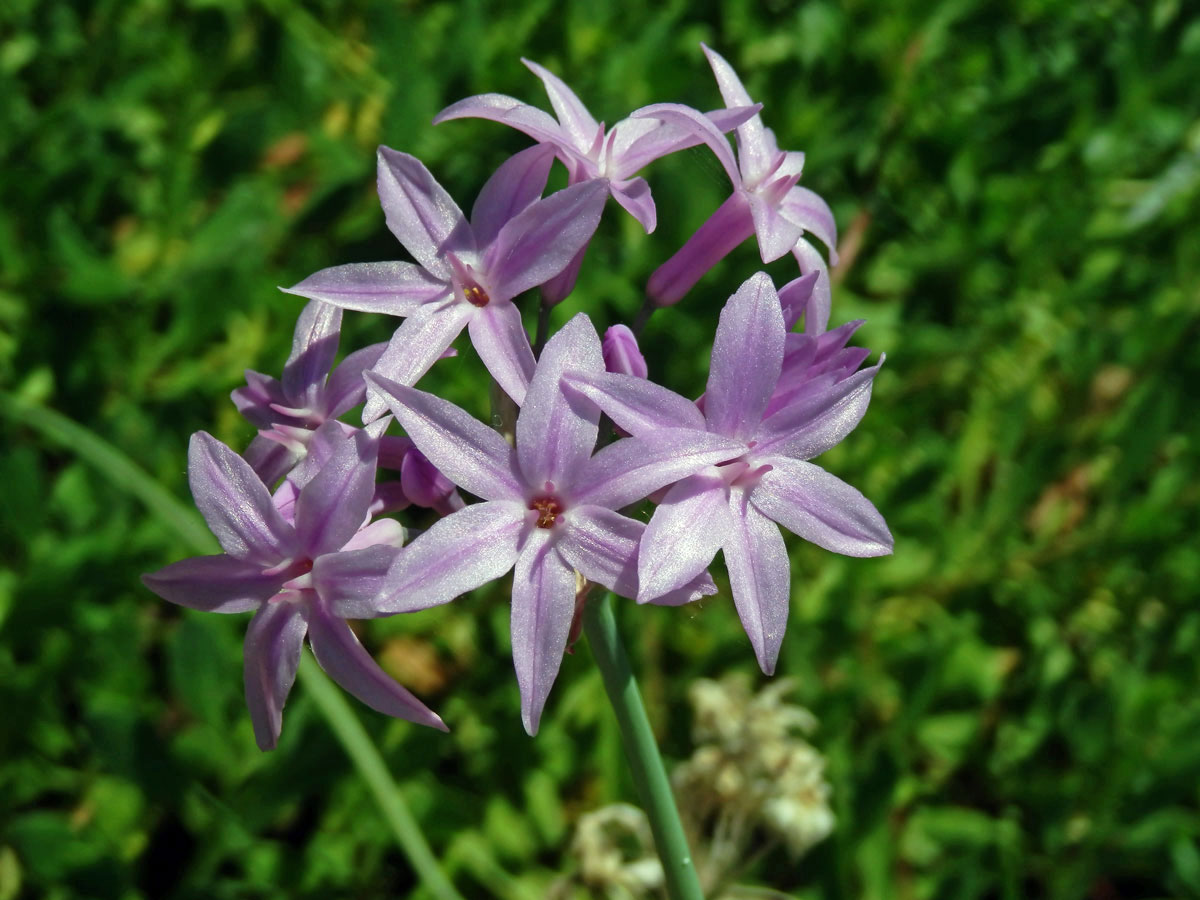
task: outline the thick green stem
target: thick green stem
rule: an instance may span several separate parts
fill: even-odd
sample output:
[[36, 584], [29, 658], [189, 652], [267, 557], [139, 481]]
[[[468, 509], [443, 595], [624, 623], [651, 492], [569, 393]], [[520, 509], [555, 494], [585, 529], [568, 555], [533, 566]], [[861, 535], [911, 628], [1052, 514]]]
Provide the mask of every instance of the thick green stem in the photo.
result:
[[598, 600], [590, 600], [585, 609], [583, 623], [588, 642], [601, 673], [609, 699], [615, 711], [635, 784], [648, 817], [662, 864], [669, 893], [673, 900], [703, 900], [703, 893], [661, 756], [626, 653], [619, 634], [609, 598], [605, 595]]

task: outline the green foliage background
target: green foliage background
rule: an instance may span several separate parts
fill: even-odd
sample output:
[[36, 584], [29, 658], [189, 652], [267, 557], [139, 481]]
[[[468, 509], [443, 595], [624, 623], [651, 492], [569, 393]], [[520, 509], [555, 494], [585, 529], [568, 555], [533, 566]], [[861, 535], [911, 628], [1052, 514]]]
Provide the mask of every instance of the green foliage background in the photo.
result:
[[[804, 182], [832, 202], [842, 234], [833, 319], [867, 318], [860, 342], [889, 355], [864, 424], [821, 463], [872, 497], [897, 537], [894, 558], [849, 561], [791, 539], [794, 608], [779, 667], [823, 724], [813, 741], [828, 757], [838, 829], [799, 863], [771, 853], [746, 878], [804, 898], [1174, 897], [1200, 895], [1200, 574], [1197, 386], [1200, 382], [1200, 19], [1181, 2], [1066, 2], [664, 2], [653, 11], [596, 4], [245, 0], [6, 0], [0, 13], [0, 898], [392, 897], [421, 894], [368, 795], [303, 689], [292, 695], [279, 751], [258, 753], [241, 699], [240, 620], [171, 609], [141, 588], [136, 576], [193, 552], [153, 500], [154, 482], [186, 499], [185, 442], [200, 428], [242, 447], [251, 433], [227, 399], [245, 367], [275, 372], [285, 358], [298, 301], [275, 290], [329, 264], [398, 257], [373, 195], [374, 147], [381, 142], [419, 155], [463, 204], [524, 137], [491, 122], [428, 123], [446, 103], [491, 90], [546, 104], [521, 55], [553, 68], [609, 123], [649, 101], [721, 105], [697, 43], [711, 42], [737, 67], [784, 147], [808, 152]], [[539, 897], [563, 871], [571, 825], [582, 812], [633, 795], [599, 679], [584, 650], [567, 659], [537, 740], [521, 731], [503, 593], [482, 591], [442, 609], [368, 624], [363, 640], [453, 726], [447, 737], [359, 710], [447, 869], [468, 896]], [[556, 312], [556, 324], [583, 308], [601, 325], [633, 316], [647, 275], [717, 206], [727, 188], [714, 161], [697, 149], [650, 169], [661, 225], [649, 238], [611, 206], [575, 297]], [[687, 686], [695, 677], [757, 671], [726, 592], [694, 609], [619, 609], [668, 757], [689, 754]], [[698, 394], [720, 303], [761, 264], [749, 244], [712, 272], [683, 304], [652, 319], [645, 343], [655, 377]], [[471, 358], [430, 375], [449, 396], [483, 414], [482, 368]], [[136, 465], [103, 476], [93, 464], [96, 437], [114, 445]], [[351, 316], [346, 345], [385, 338], [392, 323]]]

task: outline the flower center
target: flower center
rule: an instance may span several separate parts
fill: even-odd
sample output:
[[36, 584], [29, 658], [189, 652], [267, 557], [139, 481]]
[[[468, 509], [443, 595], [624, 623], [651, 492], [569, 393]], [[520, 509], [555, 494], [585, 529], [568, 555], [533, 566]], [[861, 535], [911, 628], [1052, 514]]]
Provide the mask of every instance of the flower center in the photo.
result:
[[462, 287], [463, 295], [467, 302], [476, 307], [486, 307], [490, 301], [490, 298], [483, 288], [476, 284], [467, 284]]
[[539, 528], [548, 529], [553, 527], [564, 510], [561, 500], [554, 496], [544, 496], [533, 499], [529, 504], [529, 509], [538, 512], [537, 524]]

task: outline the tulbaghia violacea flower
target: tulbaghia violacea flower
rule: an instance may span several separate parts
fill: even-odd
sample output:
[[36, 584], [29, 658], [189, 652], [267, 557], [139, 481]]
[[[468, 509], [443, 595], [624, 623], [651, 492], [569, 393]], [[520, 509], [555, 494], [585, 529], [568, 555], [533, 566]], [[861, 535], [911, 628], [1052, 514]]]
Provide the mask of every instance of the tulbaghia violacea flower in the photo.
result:
[[[287, 291], [345, 308], [407, 317], [394, 334], [373, 370], [399, 384], [414, 385], [465, 327], [478, 354], [499, 386], [520, 405], [536, 362], [513, 297], [558, 275], [590, 238], [598, 224], [607, 192], [602, 184], [578, 184], [540, 200], [553, 160], [553, 148], [537, 146], [510, 157], [488, 181], [476, 201], [470, 221], [417, 158], [381, 146], [378, 155], [378, 191], [389, 229], [418, 262], [387, 262], [343, 265], [321, 270]], [[363, 419], [370, 422], [384, 413], [385, 403], [369, 395]]]
[[305, 306], [295, 326], [291, 353], [285, 365], [281, 380], [250, 370], [246, 370], [247, 385], [234, 390], [230, 396], [240, 412], [259, 429], [259, 434], [246, 449], [245, 457], [267, 485], [273, 485], [303, 457], [313, 432], [326, 422], [337, 418], [364, 401], [366, 389], [361, 373], [377, 362], [386, 347], [382, 343], [367, 347], [349, 355], [331, 372], [339, 341], [343, 310], [322, 302], [312, 301]]
[[[660, 306], [678, 302], [711, 267], [752, 234], [757, 236], [762, 261], [768, 263], [792, 251], [803, 273], [821, 272], [814, 289], [816, 303], [805, 327], [813, 334], [825, 329], [828, 322], [831, 296], [826, 266], [820, 254], [801, 237], [807, 232], [817, 236], [829, 249], [832, 264], [836, 264], [836, 225], [827, 203], [814, 192], [798, 185], [805, 154], [779, 151], [773, 131], [765, 127], [757, 114], [736, 128], [738, 151], [736, 164], [723, 136], [706, 122], [664, 110], [659, 116], [689, 126], [714, 150], [734, 185], [734, 193], [692, 236], [677, 253], [652, 274], [646, 291]], [[727, 105], [739, 109], [752, 104], [748, 94], [728, 62], [705, 45], [704, 49]]]
[[[621, 440], [592, 455], [598, 434], [598, 412], [593, 404], [564, 396], [559, 379], [567, 371], [601, 374], [604, 370], [600, 341], [587, 317], [580, 313], [549, 341], [539, 361], [515, 426], [515, 446], [456, 406], [433, 395], [367, 374], [418, 448], [452, 481], [483, 500], [440, 520], [403, 550], [388, 573], [380, 594], [366, 602], [352, 601], [334, 605], [338, 613], [351, 617], [416, 610], [443, 603], [515, 569], [512, 591], [511, 635], [525, 728], [535, 734], [546, 698], [557, 675], [575, 611], [577, 574], [629, 598], [638, 595], [636, 555], [644, 524], [615, 512], [662, 486], [742, 450], [739, 441], [664, 428], [640, 441]], [[679, 604], [716, 590], [702, 567], [657, 596], [659, 603]]]
[[245, 638], [244, 688], [257, 742], [262, 750], [275, 748], [281, 728], [283, 706], [294, 681], [305, 635], [319, 664], [336, 682], [376, 711], [447, 731], [441, 719], [380, 669], [333, 606], [348, 602], [367, 609], [399, 551], [404, 532], [394, 520], [380, 520], [364, 526], [374, 489], [377, 439], [363, 430], [348, 435], [333, 421], [314, 434], [308, 456], [273, 496], [246, 461], [206, 432], [193, 435], [189, 451], [189, 480], [197, 506], [226, 553], [183, 560], [142, 578], [147, 587], [166, 600], [195, 609], [220, 613], [255, 612]]
[[676, 588], [706, 568], [719, 548], [723, 551], [735, 605], [764, 673], [774, 669], [788, 614], [790, 579], [789, 559], [777, 523], [805, 539], [837, 553], [862, 557], [890, 554], [893, 540], [881, 515], [861, 493], [808, 460], [839, 443], [859, 422], [869, 402], [873, 379], [880, 365], [848, 375], [839, 367], [817, 374], [810, 389], [796, 391], [773, 411], [772, 404], [783, 370], [787, 336], [779, 297], [766, 273], [757, 273], [732, 296], [722, 312], [715, 338], [703, 413], [691, 401], [645, 379], [613, 374], [568, 374], [563, 381], [597, 404], [618, 426], [637, 438], [663, 429], [688, 430], [707, 441], [718, 434], [740, 443], [740, 453], [673, 484], [656, 510], [641, 540], [638, 565], [639, 603]]
[[637, 376], [644, 378], [648, 376], [648, 367], [645, 359], [639, 348], [636, 337], [628, 327], [622, 324], [617, 324], [607, 328], [602, 344], [603, 357], [606, 371]]
[[[553, 148], [568, 170], [569, 185], [594, 181], [603, 183], [616, 201], [650, 233], [656, 226], [656, 209], [646, 180], [635, 174], [655, 159], [700, 143], [694, 129], [653, 117], [650, 108], [636, 111], [606, 131], [604, 123], [598, 123], [580, 99], [562, 80], [535, 62], [523, 58], [522, 62], [542, 80], [557, 119], [540, 109], [503, 94], [491, 93], [467, 98], [449, 106], [434, 118], [434, 124], [467, 117], [484, 118], [508, 125]], [[542, 286], [543, 299], [549, 304], [560, 302], [572, 291], [586, 248], [586, 244], [562, 273]], [[718, 133], [728, 131], [752, 116], [759, 107], [750, 105], [745, 108], [718, 110], [706, 114]]]

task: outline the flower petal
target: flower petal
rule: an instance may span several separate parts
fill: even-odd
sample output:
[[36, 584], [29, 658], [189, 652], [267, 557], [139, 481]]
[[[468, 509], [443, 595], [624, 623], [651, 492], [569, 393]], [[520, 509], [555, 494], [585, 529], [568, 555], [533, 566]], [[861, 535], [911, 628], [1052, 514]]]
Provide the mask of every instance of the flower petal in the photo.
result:
[[691, 235], [684, 245], [653, 273], [647, 283], [646, 292], [658, 306], [670, 305], [679, 301], [713, 266], [754, 233], [754, 222], [746, 192], [737, 190]]
[[790, 251], [803, 234], [803, 229], [784, 216], [776, 204], [755, 194], [749, 193], [747, 197], [753, 219], [762, 262], [768, 263], [780, 258]]
[[645, 528], [644, 524], [601, 506], [583, 505], [571, 507], [563, 518], [564, 531], [556, 546], [563, 559], [590, 581], [602, 585], [622, 596], [632, 599], [637, 597], [637, 571], [638, 545]]
[[470, 505], [436, 522], [401, 552], [387, 576], [383, 590], [367, 604], [338, 603], [331, 608], [333, 613], [348, 618], [363, 618], [424, 609], [445, 603], [503, 575], [516, 561], [520, 539], [524, 532], [528, 511], [522, 503], [494, 501]]
[[471, 493], [488, 500], [523, 500], [526, 487], [518, 475], [514, 451], [499, 434], [451, 403], [428, 393], [392, 382], [368, 372], [366, 377], [382, 397], [418, 448], [448, 478]]
[[599, 410], [593, 404], [573, 393], [570, 397], [561, 389], [560, 380], [565, 371], [593, 374], [604, 373], [604, 362], [599, 338], [587, 314], [579, 313], [550, 339], [542, 353], [516, 423], [516, 453], [526, 483], [537, 488], [550, 481], [562, 489], [592, 454], [598, 435]]
[[831, 285], [827, 266], [823, 257], [814, 247], [802, 238], [793, 247], [791, 251], [803, 274], [818, 273], [818, 277], [813, 287], [813, 294], [808, 304], [805, 315], [805, 332], [814, 335], [823, 333], [828, 326], [831, 307]]
[[535, 529], [516, 560], [512, 592], [511, 633], [514, 661], [522, 702], [522, 719], [528, 734], [536, 735], [544, 705], [560, 668], [575, 610], [576, 582], [573, 570], [558, 554], [547, 530]]
[[509, 96], [496, 93], [487, 93], [463, 99], [443, 109], [432, 121], [436, 125], [453, 119], [468, 118], [481, 118], [499, 122], [514, 128], [542, 143], [549, 143], [559, 149], [574, 155], [578, 153], [566, 132], [554, 118], [544, 111]]
[[[327, 608], [341, 610], [352, 609], [360, 611], [369, 609], [371, 603], [384, 587], [387, 573], [401, 550], [398, 546], [377, 544], [358, 549], [326, 554], [315, 559], [312, 571], [313, 586]], [[354, 618], [370, 618], [370, 615], [355, 615]], [[377, 524], [398, 522], [386, 519]]]
[[386, 261], [369, 263], [355, 263], [331, 267], [316, 272], [290, 288], [281, 288], [284, 292], [323, 301], [340, 308], [398, 316], [409, 316], [425, 305], [436, 302], [451, 294], [449, 282], [432, 274], [423, 267], [409, 262]]
[[704, 403], [707, 424], [710, 431], [745, 440], [754, 434], [780, 376], [786, 335], [779, 298], [768, 276], [761, 272], [748, 279], [728, 301], [721, 313], [714, 343]]
[[241, 414], [257, 428], [264, 429], [285, 418], [273, 408], [278, 405], [287, 405], [288, 400], [284, 393], [283, 386], [277, 379], [252, 370], [245, 370], [246, 385], [233, 390], [230, 396], [235, 406]]
[[830, 250], [831, 265], [836, 265], [838, 260], [836, 252], [837, 234], [836, 224], [831, 210], [826, 201], [810, 189], [798, 185], [791, 188], [783, 199], [780, 210], [783, 215], [798, 226], [819, 238]]
[[691, 429], [661, 428], [637, 438], [622, 440], [606, 446], [583, 464], [570, 492], [572, 501], [619, 509], [648, 496], [658, 489], [687, 477], [711, 465], [740, 456], [747, 450], [743, 443], [723, 436]]
[[295, 525], [306, 555], [312, 559], [341, 549], [364, 524], [374, 492], [378, 443], [361, 430], [351, 435], [343, 435], [336, 443], [332, 457], [302, 489], [296, 502]]
[[563, 81], [540, 65], [530, 60], [522, 58], [522, 62], [542, 80], [553, 108], [564, 130], [570, 135], [575, 146], [585, 153], [593, 144], [600, 129], [599, 125], [576, 95]]
[[704, 431], [706, 426], [703, 415], [693, 402], [647, 379], [634, 376], [611, 373], [586, 374], [568, 373], [563, 378], [563, 385], [581, 394], [595, 404], [623, 430], [636, 436], [650, 434], [662, 428], [679, 428]]
[[335, 306], [313, 299], [304, 307], [295, 326], [291, 352], [282, 372], [282, 386], [291, 407], [312, 407], [332, 368], [339, 341], [343, 310]]
[[366, 394], [366, 384], [362, 373], [375, 367], [386, 348], [387, 343], [378, 343], [364, 348], [348, 355], [331, 373], [324, 392], [321, 411], [325, 417], [330, 419], [339, 417], [364, 401]]
[[546, 185], [550, 169], [555, 158], [555, 149], [552, 145], [538, 144], [514, 155], [504, 162], [488, 180], [478, 195], [472, 210], [471, 219], [472, 228], [479, 246], [487, 246], [494, 240], [504, 224], [541, 197]]
[[344, 689], [375, 710], [391, 716], [444, 731], [449, 730], [440, 717], [384, 672], [367, 653], [347, 623], [326, 613], [319, 604], [314, 604], [309, 619], [309, 640], [313, 653], [323, 670]]
[[[467, 304], [452, 300], [435, 308], [427, 307], [404, 321], [394, 334], [374, 367], [373, 372], [393, 382], [405, 385], [413, 385], [431, 368], [471, 319], [474, 309]], [[386, 406], [382, 400], [369, 391], [363, 414], [363, 422], [373, 421], [384, 413]]]
[[729, 527], [727, 505], [728, 489], [723, 479], [715, 474], [699, 473], [672, 486], [650, 520], [642, 539], [639, 555], [639, 603], [648, 602], [683, 586], [704, 571], [726, 538]]
[[730, 528], [722, 549], [729, 575], [731, 590], [738, 613], [764, 674], [773, 674], [786, 625], [789, 609], [790, 583], [790, 565], [787, 551], [778, 527], [745, 501], [745, 491], [733, 490], [730, 499]]
[[476, 249], [470, 227], [458, 206], [427, 169], [416, 157], [381, 146], [377, 153], [378, 171], [377, 187], [388, 228], [417, 261], [434, 276], [449, 280], [451, 270], [441, 255], [448, 250], [458, 252]]
[[283, 706], [295, 680], [304, 638], [308, 627], [303, 613], [291, 602], [265, 604], [252, 620], [246, 634], [244, 648], [244, 677], [245, 693], [257, 744], [263, 752], [275, 748], [281, 730]]
[[254, 610], [277, 592], [286, 578], [276, 575], [264, 574], [264, 568], [258, 564], [237, 559], [227, 554], [201, 556], [181, 560], [155, 572], [143, 575], [141, 580], [146, 587], [163, 599], [182, 606], [207, 612], [236, 613]]
[[874, 378], [885, 358], [882, 354], [877, 366], [862, 370], [840, 381], [813, 392], [802, 394], [764, 420], [756, 433], [755, 455], [779, 455], [806, 460], [815, 457], [836, 445], [854, 429], [865, 414], [870, 400]]
[[198, 432], [192, 436], [189, 447], [189, 482], [197, 507], [224, 550], [235, 558], [272, 565], [293, 554], [296, 543], [295, 532], [283, 520], [274, 506], [266, 487], [248, 463], [221, 442], [205, 432]]
[[647, 234], [652, 233], [656, 227], [656, 209], [648, 184], [644, 178], [638, 177], [626, 181], [610, 183], [610, 190], [614, 199], [641, 224]]
[[[736, 129], [741, 170], [747, 181], [756, 182], [771, 170], [777, 150], [766, 136], [760, 115], [755, 115]], [[727, 107], [744, 107], [754, 104], [732, 66], [719, 54], [703, 44], [702, 48], [707, 57]]]
[[518, 308], [510, 301], [493, 301], [473, 315], [468, 325], [469, 336], [484, 365], [500, 387], [519, 406], [524, 403], [527, 388], [535, 370], [535, 359]]
[[833, 552], [856, 557], [871, 557], [891, 554], [893, 547], [893, 539], [883, 518], [869, 500], [856, 489], [812, 463], [781, 457], [766, 459], [773, 467], [750, 493], [750, 503], [764, 514], [804, 539]]
[[686, 141], [681, 140], [679, 144], [687, 146], [703, 143], [713, 151], [735, 189], [740, 188], [742, 183], [738, 168], [728, 141], [720, 129], [707, 116], [686, 105], [671, 103], [659, 103], [640, 108], [630, 115], [630, 119], [650, 118], [659, 120], [678, 129], [683, 134], [688, 136]]
[[[821, 273], [813, 271], [803, 275], [789, 282], [779, 289], [778, 293], [783, 311], [785, 327], [789, 333], [802, 317], [806, 319], [806, 329], [813, 316], [810, 305], [813, 299], [815, 285]], [[826, 309], [826, 323], [829, 309]], [[824, 330], [824, 322], [820, 329]]]
[[607, 180], [597, 179], [574, 185], [533, 203], [503, 226], [484, 254], [483, 267], [493, 288], [492, 300], [506, 300], [542, 283], [563, 271], [577, 253], [586, 245], [597, 228], [608, 194]]

